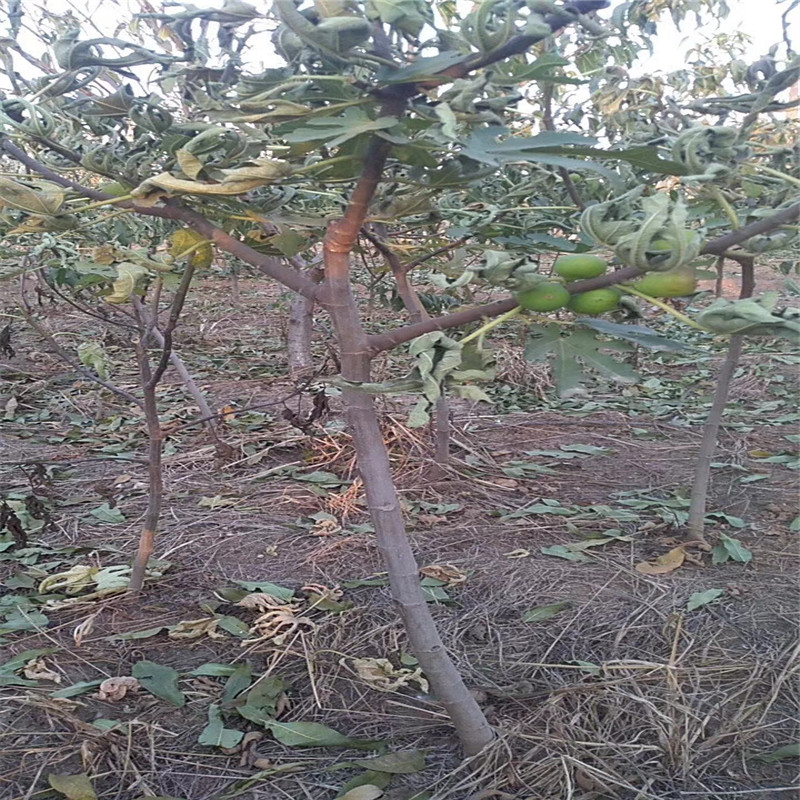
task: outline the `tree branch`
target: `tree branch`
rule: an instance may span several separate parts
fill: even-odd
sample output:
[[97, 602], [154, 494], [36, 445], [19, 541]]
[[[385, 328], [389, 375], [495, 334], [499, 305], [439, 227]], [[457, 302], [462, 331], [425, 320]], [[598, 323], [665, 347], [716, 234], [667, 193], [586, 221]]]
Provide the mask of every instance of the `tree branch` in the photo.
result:
[[[263, 273], [296, 292], [310, 298], [315, 298], [318, 288], [310, 278], [260, 253], [216, 226], [200, 213], [174, 204], [162, 206], [144, 206], [131, 201], [114, 203], [119, 207], [128, 209], [142, 215], [156, 217], [186, 224], [211, 241], [224, 251], [257, 268]], [[59, 174], [30, 156], [6, 137], [0, 137], [0, 147], [21, 163], [51, 181], [66, 188], [70, 188], [87, 198], [100, 201], [117, 199], [105, 193], [82, 185]]]
[[753, 236], [771, 231], [791, 222], [800, 220], [800, 201], [777, 212], [769, 217], [765, 217], [710, 241], [706, 243], [700, 254], [722, 255], [730, 248], [744, 241]]

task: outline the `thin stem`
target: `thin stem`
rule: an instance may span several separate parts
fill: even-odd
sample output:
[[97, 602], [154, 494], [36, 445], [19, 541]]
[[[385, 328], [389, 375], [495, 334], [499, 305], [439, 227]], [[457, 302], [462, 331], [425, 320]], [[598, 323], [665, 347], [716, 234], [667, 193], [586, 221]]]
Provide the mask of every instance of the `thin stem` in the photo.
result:
[[625, 292], [639, 297], [656, 306], [685, 324], [700, 331], [708, 332], [705, 328], [678, 310], [661, 300], [650, 296], [636, 289], [628, 284], [619, 284], [617, 287]]
[[520, 314], [521, 308], [518, 304], [516, 307], [497, 317], [491, 320], [476, 330], [461, 339], [460, 342], [463, 345], [471, 341], [484, 335], [495, 327], [512, 318]]
[[771, 175], [800, 187], [800, 179], [786, 173], [764, 165], [756, 164], [751, 166], [757, 171]]
[[737, 229], [741, 227], [741, 223], [735, 210], [719, 188], [713, 185], [708, 185], [708, 188], [715, 201], [724, 212], [730, 221], [733, 229]]

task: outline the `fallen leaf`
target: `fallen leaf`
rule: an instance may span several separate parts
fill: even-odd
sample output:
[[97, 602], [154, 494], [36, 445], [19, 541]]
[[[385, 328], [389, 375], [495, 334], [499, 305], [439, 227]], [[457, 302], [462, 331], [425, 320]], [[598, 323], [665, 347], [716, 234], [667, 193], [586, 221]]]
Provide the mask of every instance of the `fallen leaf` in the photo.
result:
[[138, 691], [140, 684], [136, 677], [128, 676], [120, 676], [106, 679], [100, 684], [97, 694], [97, 698], [104, 701], [115, 702], [123, 699], [130, 692], [134, 692]]
[[376, 757], [367, 759], [355, 759], [351, 762], [368, 770], [393, 774], [411, 774], [419, 772], [426, 768], [425, 757], [421, 751], [415, 750], [402, 751], [380, 755]]
[[545, 621], [553, 617], [572, 606], [572, 601], [562, 601], [555, 603], [538, 607], [525, 612], [523, 617], [523, 621], [528, 623]]
[[636, 571], [646, 575], [660, 575], [670, 573], [677, 569], [684, 563], [686, 552], [682, 546], [679, 546], [658, 557], [654, 561], [648, 562], [641, 562], [635, 566]]
[[423, 677], [420, 667], [414, 670], [406, 668], [397, 668], [387, 659], [361, 658], [363, 659], [350, 659], [359, 677], [377, 691], [388, 692], [393, 692], [400, 688], [406, 687], [412, 683], [416, 683], [422, 691], [427, 693], [429, 689], [428, 681]]
[[691, 595], [688, 600], [686, 610], [690, 612], [710, 603], [721, 597], [724, 593], [724, 589], [713, 588], [702, 592], [696, 592]]
[[178, 673], [174, 669], [146, 660], [141, 660], [133, 665], [132, 670], [133, 676], [138, 679], [142, 687], [152, 694], [178, 707], [185, 705], [186, 699], [184, 695], [178, 688]]
[[420, 569], [421, 574], [425, 576], [439, 581], [451, 587], [462, 583], [467, 580], [467, 575], [462, 571], [456, 567], [450, 564], [432, 565], [424, 567]]
[[27, 662], [23, 670], [25, 677], [32, 680], [47, 680], [60, 685], [62, 679], [60, 675], [56, 673], [47, 666], [43, 657], [39, 657]]
[[338, 800], [376, 800], [384, 795], [384, 790], [373, 784], [364, 784], [348, 791], [344, 794], [339, 796]]
[[86, 774], [69, 775], [49, 774], [48, 781], [51, 787], [57, 792], [63, 795], [69, 800], [97, 800], [97, 796], [92, 786], [90, 779]]

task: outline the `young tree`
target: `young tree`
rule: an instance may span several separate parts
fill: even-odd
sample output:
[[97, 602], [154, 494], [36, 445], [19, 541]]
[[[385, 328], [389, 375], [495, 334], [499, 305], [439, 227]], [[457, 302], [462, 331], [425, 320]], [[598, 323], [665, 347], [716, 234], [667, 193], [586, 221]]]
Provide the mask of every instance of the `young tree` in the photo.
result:
[[[799, 64], [780, 65], [735, 109], [746, 116], [740, 129], [692, 126], [721, 98], [707, 98], [696, 112], [667, 97], [660, 107], [641, 104], [653, 86], [613, 85], [625, 63], [647, 42], [653, 22], [636, 3], [604, 25], [593, 16], [606, 0], [479, 2], [461, 19], [453, 2], [356, 0], [275, 1], [268, 16], [240, 0], [228, 0], [220, 9], [138, 14], [143, 39], [86, 38], [68, 17], [51, 45], [58, 69], [29, 82], [5, 62], [14, 93], [0, 104], [3, 153], [28, 171], [0, 184], [7, 221], [23, 247], [45, 231], [86, 238], [85, 219], [93, 214], [93, 234], [115, 243], [110, 260], [137, 327], [140, 370], [149, 408], [151, 470], [157, 470], [160, 439], [153, 388], [169, 362], [172, 334], [192, 278], [191, 251], [211, 245], [255, 268], [329, 314], [336, 337], [345, 410], [379, 546], [411, 645], [469, 755], [479, 752], [492, 738], [491, 729], [443, 647], [422, 592], [371, 393], [393, 388], [372, 383], [374, 356], [410, 341], [416, 368], [406, 383], [421, 394], [414, 421], [423, 423], [448, 389], [480, 398], [474, 380], [491, 374], [491, 358], [481, 343], [489, 329], [526, 308], [542, 316], [569, 303], [579, 316], [568, 325], [533, 324], [527, 351], [532, 359], [554, 352], [562, 391], [575, 390], [584, 361], [624, 381], [631, 371], [605, 354], [611, 336], [662, 347], [670, 346], [652, 332], [593, 318], [620, 291], [647, 296], [628, 282], [643, 274], [685, 268], [703, 254], [717, 257], [760, 236], [789, 236], [800, 205], [787, 190], [760, 216], [706, 241], [701, 230], [719, 228], [716, 212], [687, 212], [707, 201], [727, 212], [725, 192], [716, 182], [746, 157], [785, 189], [780, 144], [763, 157], [747, 150], [752, 116], [788, 107], [776, 97], [796, 80]], [[373, 333], [364, 325], [352, 254], [370, 245], [384, 256], [413, 320]], [[434, 316], [424, 313], [408, 277], [422, 263], [440, 266], [452, 289], [472, 283], [514, 291], [512, 296]], [[622, 268], [585, 278], [586, 268], [563, 267], [560, 278], [543, 274], [537, 254], [548, 251], [584, 253], [600, 244], [613, 249]], [[156, 250], [169, 234], [188, 266], [139, 253], [138, 271], [124, 266], [137, 236], [136, 217], [156, 221], [146, 240]], [[268, 28], [281, 64], [253, 75], [243, 64], [251, 39]], [[570, 112], [570, 91], [581, 91], [585, 81], [566, 69], [572, 57], [592, 80], [588, 88], [598, 112], [595, 121]], [[426, 231], [434, 245], [416, 245], [407, 261], [392, 237], [400, 225]], [[144, 64], [161, 70], [153, 94], [138, 93], [120, 78], [134, 80]], [[141, 578], [160, 508], [152, 501], [137, 565]], [[175, 287], [167, 322], [161, 323], [162, 267]], [[757, 331], [783, 332], [789, 322], [768, 312]], [[721, 314], [738, 332], [746, 327], [740, 306]], [[295, 268], [316, 252], [322, 254], [322, 273]], [[153, 366], [147, 351], [157, 329], [164, 339]], [[624, 96], [604, 109], [599, 99], [610, 90]], [[444, 333], [474, 326], [460, 341]], [[466, 249], [450, 263], [445, 257], [463, 243]], [[671, 175], [660, 192], [646, 189]]]

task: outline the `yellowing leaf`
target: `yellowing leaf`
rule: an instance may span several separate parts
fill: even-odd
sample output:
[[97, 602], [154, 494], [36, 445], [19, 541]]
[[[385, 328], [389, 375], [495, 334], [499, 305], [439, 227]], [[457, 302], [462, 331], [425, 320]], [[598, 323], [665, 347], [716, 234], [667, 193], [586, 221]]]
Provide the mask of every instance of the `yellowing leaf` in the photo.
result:
[[65, 200], [64, 190], [54, 184], [42, 182], [33, 187], [26, 186], [8, 178], [0, 178], [0, 207], [10, 207], [40, 216], [49, 216], [57, 214]]
[[177, 259], [182, 257], [186, 251], [192, 249], [188, 257], [190, 264], [194, 267], [200, 269], [209, 267], [213, 260], [213, 248], [203, 235], [189, 228], [185, 228], [174, 232], [170, 238], [169, 254]]
[[656, 575], [667, 574], [679, 568], [684, 562], [686, 557], [686, 553], [683, 547], [676, 547], [652, 561], [639, 563], [635, 567], [636, 571], [646, 575]]
[[219, 622], [216, 618], [210, 617], [201, 619], [180, 621], [169, 630], [168, 637], [171, 639], [182, 640], [180, 639], [188, 640], [200, 638], [207, 635], [210, 639], [221, 639], [226, 637], [218, 631]]
[[51, 787], [57, 792], [63, 795], [69, 800], [97, 800], [97, 796], [87, 775], [85, 774], [69, 775], [49, 774], [48, 781]]
[[293, 171], [290, 163], [277, 159], [261, 158], [254, 161], [252, 166], [220, 171], [224, 176], [221, 182], [211, 183], [182, 179], [166, 172], [148, 179], [133, 191], [132, 195], [138, 198], [148, 196], [156, 188], [177, 194], [218, 195], [233, 195], [242, 194], [264, 185], [270, 184], [290, 175]]
[[137, 283], [143, 278], [148, 275], [148, 270], [143, 266], [130, 262], [120, 262], [116, 267], [118, 277], [112, 284], [113, 292], [104, 298], [107, 303], [114, 304], [122, 304], [129, 301], [136, 288]]

